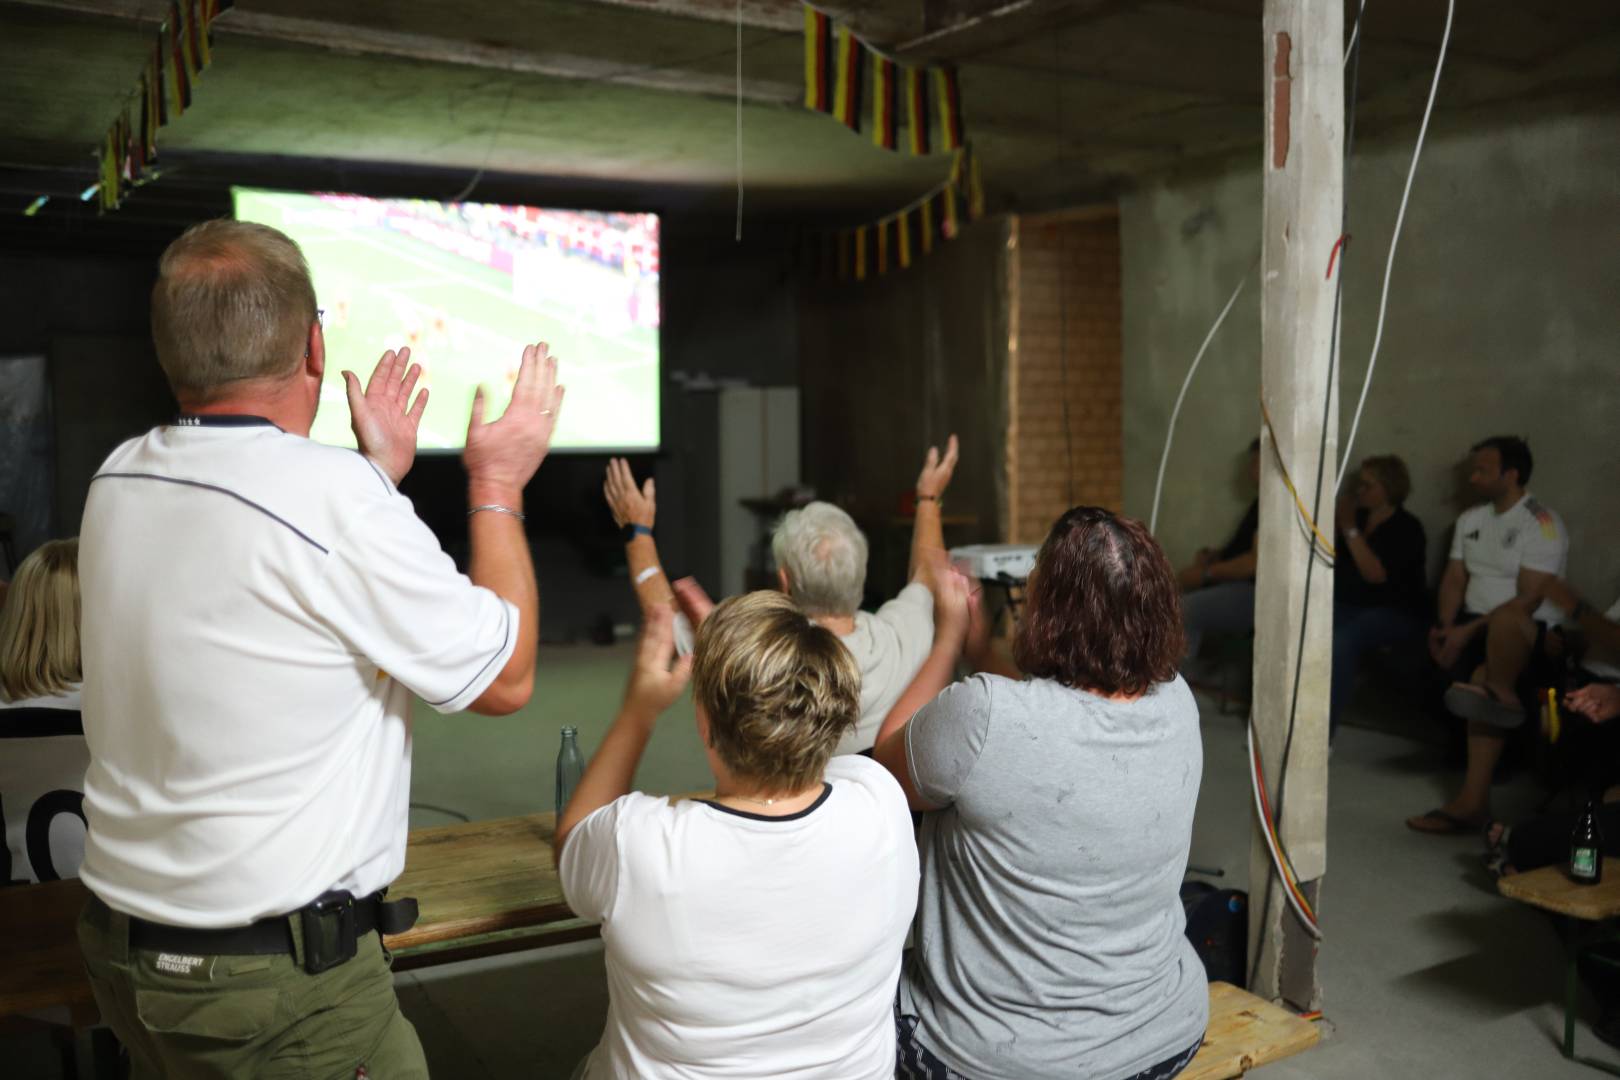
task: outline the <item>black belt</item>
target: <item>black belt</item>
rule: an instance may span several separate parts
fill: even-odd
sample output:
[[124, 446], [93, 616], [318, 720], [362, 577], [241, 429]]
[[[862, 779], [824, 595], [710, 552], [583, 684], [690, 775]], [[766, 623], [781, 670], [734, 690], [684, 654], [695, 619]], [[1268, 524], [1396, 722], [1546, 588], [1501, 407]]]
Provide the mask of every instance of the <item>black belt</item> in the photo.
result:
[[293, 936], [295, 925], [300, 932], [305, 970], [314, 975], [342, 963], [356, 955], [358, 939], [377, 930], [384, 934], [400, 934], [415, 924], [418, 912], [414, 898], [385, 902], [382, 891], [357, 900], [346, 892], [326, 892], [308, 905], [287, 915], [265, 918], [243, 927], [220, 929], [179, 928], [131, 917], [129, 921], [130, 946], [136, 949], [207, 955], [298, 955]]

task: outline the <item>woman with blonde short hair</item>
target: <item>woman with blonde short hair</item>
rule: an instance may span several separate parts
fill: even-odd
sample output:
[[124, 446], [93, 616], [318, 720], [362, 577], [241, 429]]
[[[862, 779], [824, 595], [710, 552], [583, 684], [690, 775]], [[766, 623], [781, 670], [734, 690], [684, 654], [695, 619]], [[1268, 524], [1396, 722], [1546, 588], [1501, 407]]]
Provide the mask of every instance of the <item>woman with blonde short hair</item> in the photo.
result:
[[[892, 1004], [904, 937], [917, 900], [918, 861], [904, 794], [888, 772], [865, 757], [831, 755], [859, 714], [860, 672], [842, 643], [778, 592], [758, 592], [724, 600], [703, 620], [692, 656], [673, 663], [672, 613], [662, 605], [650, 611], [622, 706], [557, 825], [556, 844], [563, 891], [577, 915], [601, 922], [611, 1003], [602, 1039], [575, 1075], [589, 1078], [794, 1077], [798, 1080], [876, 1080], [894, 1075]], [[714, 797], [677, 802], [629, 790], [655, 721], [691, 677], [697, 729], [715, 779]]]
[[80, 713], [80, 603], [77, 538], [46, 542], [23, 560], [0, 605], [0, 806], [6, 839], [5, 865], [0, 865], [0, 883], [17, 880], [40, 881], [76, 876], [83, 857], [85, 828], [82, 807], [84, 774], [89, 762]]

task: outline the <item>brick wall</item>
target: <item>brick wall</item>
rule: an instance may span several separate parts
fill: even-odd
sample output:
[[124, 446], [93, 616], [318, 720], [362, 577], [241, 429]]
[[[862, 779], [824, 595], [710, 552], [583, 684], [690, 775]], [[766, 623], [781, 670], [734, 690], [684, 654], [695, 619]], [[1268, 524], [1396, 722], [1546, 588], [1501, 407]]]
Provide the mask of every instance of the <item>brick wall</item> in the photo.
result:
[[1122, 446], [1120, 245], [1117, 213], [1109, 210], [1022, 216], [1013, 223], [1008, 278], [1009, 327], [1008, 416], [1004, 520], [1009, 542], [1039, 543], [1055, 518], [1072, 505], [1091, 504], [1120, 509], [1122, 497]]

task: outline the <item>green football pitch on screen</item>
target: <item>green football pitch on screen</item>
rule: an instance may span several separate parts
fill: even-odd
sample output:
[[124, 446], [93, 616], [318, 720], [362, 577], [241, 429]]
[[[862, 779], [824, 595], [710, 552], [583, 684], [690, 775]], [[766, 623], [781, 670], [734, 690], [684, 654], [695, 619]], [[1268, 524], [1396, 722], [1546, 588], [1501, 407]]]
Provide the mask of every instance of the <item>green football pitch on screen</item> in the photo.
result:
[[319, 410], [310, 437], [333, 445], [355, 446], [341, 371], [354, 370], [364, 383], [384, 350], [409, 346], [430, 394], [417, 441], [421, 450], [459, 450], [464, 444], [474, 390], [482, 384], [486, 393], [486, 421], [498, 417], [508, 403], [524, 345], [544, 340], [559, 360], [559, 381], [567, 386], [566, 401], [553, 442], [555, 449], [596, 450], [656, 449], [659, 444], [659, 222], [656, 215], [564, 210], [491, 204], [379, 199], [235, 188], [235, 217], [275, 227], [298, 242], [311, 268], [328, 354]]

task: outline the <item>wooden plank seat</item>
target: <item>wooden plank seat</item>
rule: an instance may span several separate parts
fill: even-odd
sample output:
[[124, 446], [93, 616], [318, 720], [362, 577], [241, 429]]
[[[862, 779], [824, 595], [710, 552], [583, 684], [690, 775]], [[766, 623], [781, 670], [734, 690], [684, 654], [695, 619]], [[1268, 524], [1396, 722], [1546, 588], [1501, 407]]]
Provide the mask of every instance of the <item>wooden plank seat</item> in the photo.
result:
[[1204, 1042], [1188, 1067], [1178, 1076], [1177, 1080], [1231, 1080], [1245, 1075], [1249, 1070], [1307, 1050], [1317, 1042], [1320, 1034], [1316, 1024], [1228, 983], [1217, 982], [1210, 985], [1210, 1016]]

